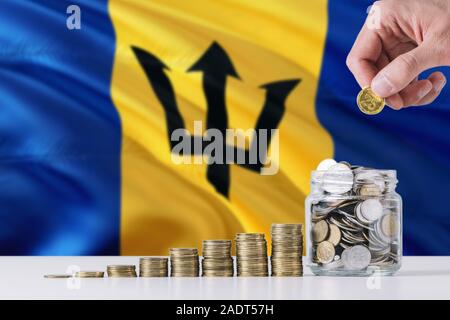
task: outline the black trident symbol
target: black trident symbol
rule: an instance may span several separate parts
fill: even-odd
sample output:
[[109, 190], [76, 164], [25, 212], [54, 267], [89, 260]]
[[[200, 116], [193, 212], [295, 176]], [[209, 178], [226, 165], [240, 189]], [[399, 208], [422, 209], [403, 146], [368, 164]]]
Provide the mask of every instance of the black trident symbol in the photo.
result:
[[[228, 118], [225, 95], [227, 76], [240, 79], [229, 57], [225, 51], [218, 43], [214, 42], [197, 62], [189, 68], [188, 72], [203, 72], [203, 86], [207, 103], [207, 129], [214, 128], [219, 130], [225, 136], [228, 125]], [[145, 50], [132, 46], [133, 50], [165, 112], [169, 141], [172, 150], [177, 142], [171, 140], [172, 133], [177, 129], [185, 129], [185, 124], [178, 108], [173, 87], [165, 72], [168, 67], [158, 58]], [[285, 102], [289, 94], [302, 79], [293, 79], [268, 83], [260, 86], [266, 90], [266, 99], [256, 123], [255, 130], [264, 129], [268, 130], [268, 139], [265, 148], [270, 144], [271, 136], [271, 129], [277, 128], [285, 112]], [[207, 178], [217, 191], [227, 198], [229, 194], [230, 178], [230, 165], [224, 162], [223, 164], [209, 164], [207, 170]], [[264, 161], [258, 160], [257, 164], [243, 163], [238, 163], [241, 167], [260, 173]], [[249, 154], [258, 150], [258, 143], [254, 136], [249, 151], [245, 151], [245, 158], [249, 160]], [[202, 140], [202, 152], [209, 142], [203, 142], [202, 137], [191, 136], [191, 140], [198, 139]], [[237, 151], [235, 147], [227, 146], [224, 138], [223, 145], [224, 155], [227, 148], [233, 148], [234, 155]], [[260, 150], [260, 154], [267, 154], [267, 150]]]

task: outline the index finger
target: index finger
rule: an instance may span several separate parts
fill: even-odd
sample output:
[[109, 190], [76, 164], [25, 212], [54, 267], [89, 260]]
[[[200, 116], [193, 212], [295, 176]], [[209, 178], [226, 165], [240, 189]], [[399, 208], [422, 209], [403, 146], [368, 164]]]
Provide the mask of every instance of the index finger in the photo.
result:
[[347, 65], [361, 87], [369, 86], [376, 75], [379, 71], [376, 65], [376, 63], [380, 56], [382, 51], [382, 42], [378, 35], [375, 31], [371, 30], [364, 24], [347, 58]]

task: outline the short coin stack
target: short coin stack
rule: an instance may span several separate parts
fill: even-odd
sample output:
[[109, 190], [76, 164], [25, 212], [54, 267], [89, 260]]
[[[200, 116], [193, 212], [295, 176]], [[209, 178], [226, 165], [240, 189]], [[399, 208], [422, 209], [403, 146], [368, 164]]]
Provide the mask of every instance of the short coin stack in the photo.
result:
[[171, 277], [199, 277], [199, 263], [198, 248], [170, 248], [171, 272]]
[[144, 257], [140, 258], [139, 277], [168, 277], [168, 257]]
[[272, 276], [303, 276], [302, 253], [303, 249], [302, 228], [302, 224], [272, 224], [271, 230], [272, 248], [271, 262], [272, 268]]
[[233, 276], [234, 272], [233, 267], [233, 260], [231, 256], [231, 240], [204, 240], [202, 252], [203, 256], [202, 265], [202, 272], [203, 276], [212, 277], [229, 277]]
[[102, 271], [79, 271], [75, 273], [75, 277], [84, 278], [103, 278], [104, 276], [104, 272]]
[[135, 265], [108, 265], [107, 267], [107, 271], [108, 277], [137, 277], [136, 271], [135, 269]]
[[264, 234], [260, 233], [238, 233], [236, 236], [236, 245], [237, 267], [237, 275], [240, 276], [262, 276], [260, 277], [268, 276], [268, 268], [267, 243]]

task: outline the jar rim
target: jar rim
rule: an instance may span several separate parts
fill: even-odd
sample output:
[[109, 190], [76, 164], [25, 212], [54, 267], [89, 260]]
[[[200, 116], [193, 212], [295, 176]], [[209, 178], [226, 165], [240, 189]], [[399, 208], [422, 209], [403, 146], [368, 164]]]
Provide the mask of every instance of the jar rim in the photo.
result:
[[[383, 169], [365, 168], [358, 168], [358, 171], [364, 171], [362, 172], [372, 171], [380, 173], [395, 174], [396, 174], [397, 170], [393, 169]], [[326, 172], [329, 170], [313, 170], [310, 172], [316, 172], [323, 173], [321, 172]], [[336, 169], [336, 171], [348, 171], [345, 169]]]
[[[381, 175], [384, 179], [386, 181], [396, 183], [398, 182], [397, 177], [397, 170], [391, 169], [384, 169], [364, 168], [358, 168], [356, 173], [373, 173]], [[323, 176], [328, 170], [312, 170], [311, 173], [311, 179], [313, 180], [322, 178]], [[337, 169], [335, 172], [337, 173], [342, 172], [348, 172], [348, 170], [341, 170]], [[354, 169], [353, 172], [355, 172]]]

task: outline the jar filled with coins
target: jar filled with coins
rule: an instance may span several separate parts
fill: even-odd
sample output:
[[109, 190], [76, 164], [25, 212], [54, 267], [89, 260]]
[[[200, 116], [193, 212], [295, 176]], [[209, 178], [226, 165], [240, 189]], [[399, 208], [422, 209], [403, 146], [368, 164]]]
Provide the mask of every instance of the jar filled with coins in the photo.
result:
[[330, 158], [321, 162], [316, 170], [311, 173], [311, 192], [306, 200], [307, 242], [308, 246], [307, 255], [308, 264], [314, 274], [318, 275], [353, 276], [366, 276], [376, 273], [383, 275], [391, 275], [400, 269], [402, 254], [402, 200], [400, 195], [396, 193], [397, 177], [395, 170], [381, 170], [351, 165], [346, 162], [336, 162]]

